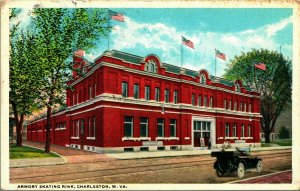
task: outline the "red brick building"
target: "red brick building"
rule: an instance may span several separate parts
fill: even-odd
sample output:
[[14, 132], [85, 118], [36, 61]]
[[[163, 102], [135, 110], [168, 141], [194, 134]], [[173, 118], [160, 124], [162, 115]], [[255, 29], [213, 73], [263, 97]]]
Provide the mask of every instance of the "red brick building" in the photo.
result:
[[[260, 115], [259, 94], [242, 85], [241, 81], [230, 82], [210, 75], [206, 70], [194, 71], [163, 63], [155, 54], [142, 57], [114, 50], [105, 52], [92, 63], [87, 62], [84, 58], [74, 56], [74, 67], [84, 72], [83, 76], [79, 76], [76, 72], [72, 73], [74, 78], [69, 84], [73, 89], [67, 91], [67, 108], [52, 115], [51, 143], [55, 144], [93, 151], [103, 152], [141, 151], [206, 148], [210, 140], [212, 147], [220, 146], [227, 140], [233, 145], [243, 146], [247, 145], [260, 146]], [[37, 141], [45, 141], [45, 133], [46, 117], [28, 123], [27, 134], [28, 140]]]

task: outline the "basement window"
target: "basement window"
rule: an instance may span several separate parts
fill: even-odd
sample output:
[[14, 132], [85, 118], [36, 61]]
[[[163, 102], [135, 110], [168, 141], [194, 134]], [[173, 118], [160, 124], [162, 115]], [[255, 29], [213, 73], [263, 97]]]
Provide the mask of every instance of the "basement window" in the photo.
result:
[[157, 150], [161, 151], [165, 150], [165, 147], [157, 147]]
[[149, 151], [149, 147], [140, 147], [140, 151]]
[[134, 148], [124, 148], [124, 152], [133, 152], [134, 150]]

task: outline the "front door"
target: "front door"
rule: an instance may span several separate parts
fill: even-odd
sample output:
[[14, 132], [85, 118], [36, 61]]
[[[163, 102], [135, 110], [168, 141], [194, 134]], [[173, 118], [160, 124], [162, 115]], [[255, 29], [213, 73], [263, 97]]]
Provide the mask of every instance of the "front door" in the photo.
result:
[[201, 132], [194, 132], [194, 147], [200, 147], [200, 144]]
[[211, 122], [209, 121], [200, 121], [196, 120], [194, 121], [193, 132], [193, 143], [195, 148], [200, 147], [207, 147], [210, 139], [211, 137]]
[[80, 142], [81, 148], [80, 146], [81, 150], [83, 150], [84, 142], [84, 131], [85, 133], [84, 124], [84, 119], [81, 119], [80, 124]]

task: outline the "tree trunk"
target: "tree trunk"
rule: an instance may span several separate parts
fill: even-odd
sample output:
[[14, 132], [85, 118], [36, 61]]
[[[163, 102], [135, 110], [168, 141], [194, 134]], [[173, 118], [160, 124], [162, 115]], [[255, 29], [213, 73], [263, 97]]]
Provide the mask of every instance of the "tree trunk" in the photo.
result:
[[15, 102], [10, 103], [12, 104], [13, 111], [16, 125], [16, 133], [17, 135], [16, 140], [16, 144], [18, 147], [22, 147], [22, 130], [23, 124], [24, 114], [21, 115], [19, 120], [19, 114], [17, 110], [17, 104], [16, 106]]
[[47, 107], [47, 116], [46, 131], [46, 138], [45, 149], [45, 153], [50, 153], [50, 149], [51, 137], [51, 130], [50, 132], [51, 126], [51, 113], [52, 109], [51, 107]]
[[18, 147], [22, 147], [22, 137], [23, 139], [22, 134], [23, 136], [22, 132], [23, 128], [24, 114], [21, 114], [20, 119], [18, 120], [16, 120], [16, 127], [17, 139], [16, 143]]
[[265, 143], [270, 143], [270, 132], [265, 132]]

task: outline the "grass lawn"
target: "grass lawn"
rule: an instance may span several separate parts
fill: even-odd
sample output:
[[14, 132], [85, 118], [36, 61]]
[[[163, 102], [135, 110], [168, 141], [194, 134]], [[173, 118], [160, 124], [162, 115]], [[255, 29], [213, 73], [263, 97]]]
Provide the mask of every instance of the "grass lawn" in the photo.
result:
[[266, 147], [279, 146], [292, 146], [292, 140], [290, 139], [286, 139], [288, 140], [276, 140], [270, 143], [266, 143], [262, 142], [261, 145], [262, 147]]
[[42, 150], [37, 149], [26, 146], [21, 147], [17, 147], [14, 143], [14, 145], [10, 145], [10, 151], [9, 149], [10, 159], [15, 159], [32, 158], [37, 158], [54, 157], [59, 157], [59, 156], [53, 153], [48, 154], [46, 153]]

